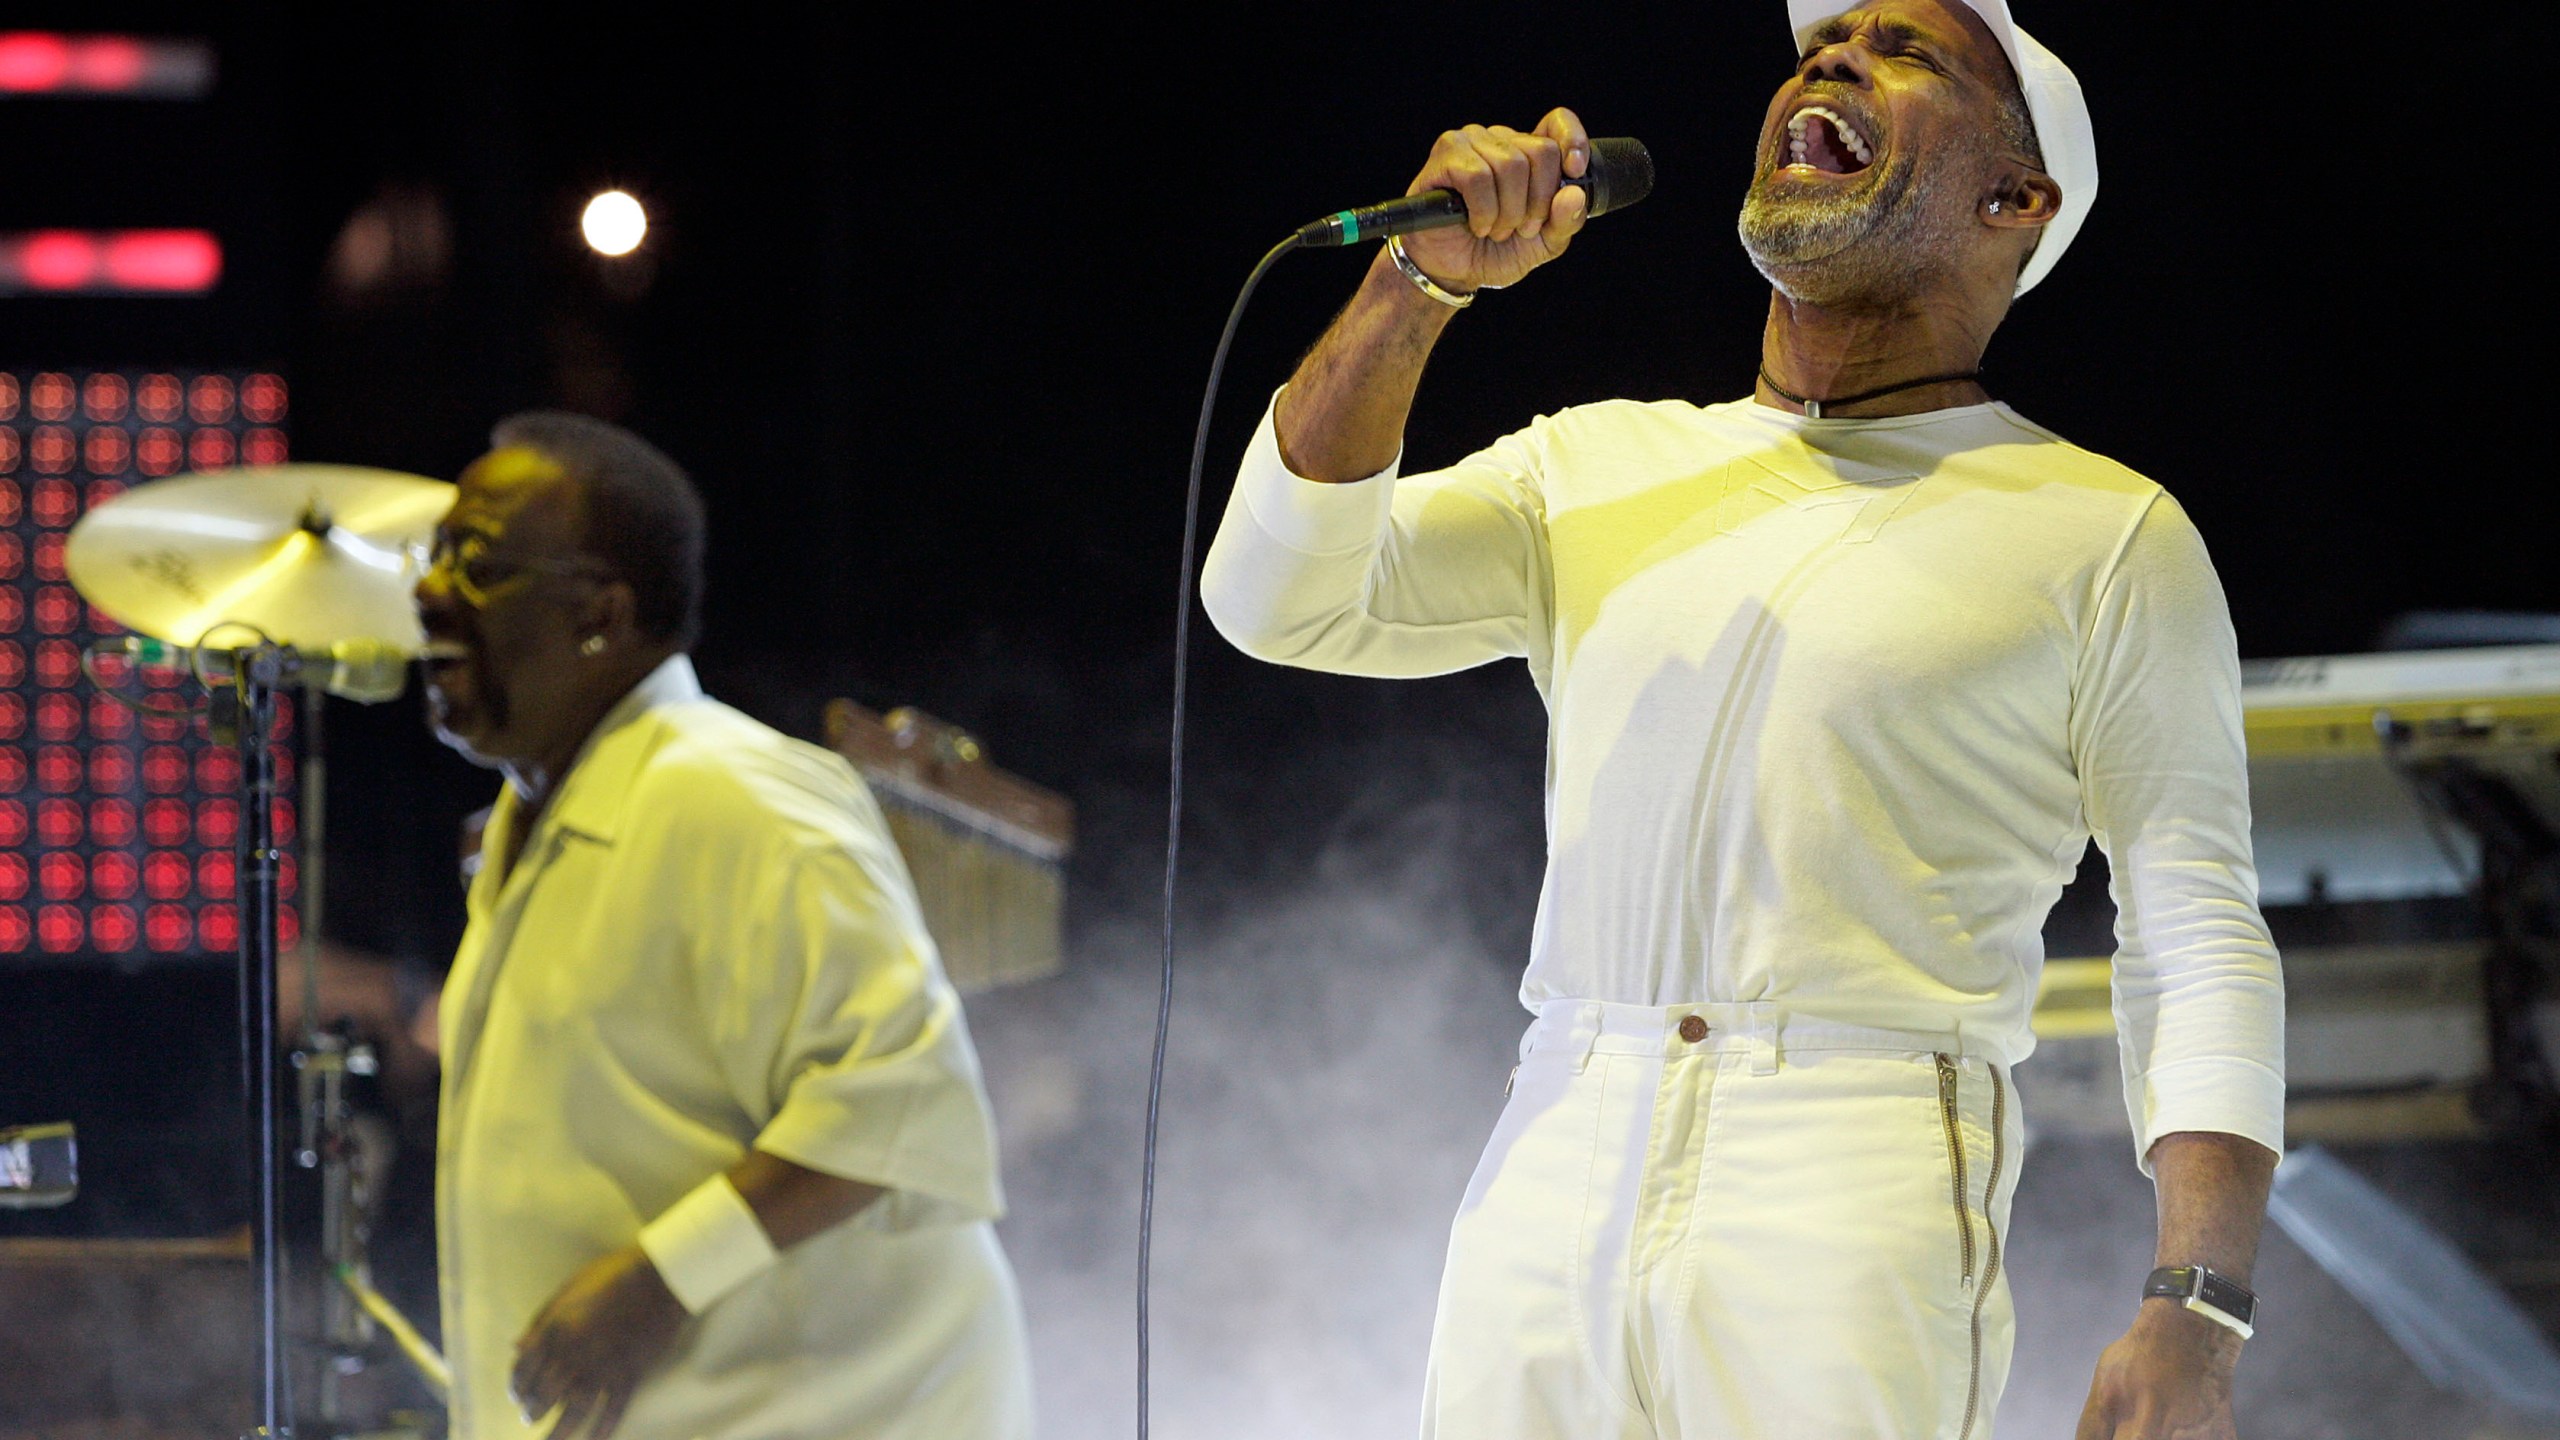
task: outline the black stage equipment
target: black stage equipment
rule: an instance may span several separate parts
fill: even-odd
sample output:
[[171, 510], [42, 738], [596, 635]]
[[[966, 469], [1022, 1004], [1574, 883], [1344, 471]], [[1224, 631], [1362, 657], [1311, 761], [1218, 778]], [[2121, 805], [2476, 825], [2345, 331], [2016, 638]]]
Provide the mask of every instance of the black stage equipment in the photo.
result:
[[[60, 548], [66, 579], [101, 613], [145, 638], [107, 640], [83, 656], [80, 668], [103, 681], [94, 660], [115, 659], [166, 685], [179, 669], [204, 690], [206, 735], [232, 751], [241, 795], [233, 866], [242, 1060], [249, 1132], [255, 1145], [253, 1255], [258, 1281], [261, 1437], [284, 1440], [291, 1434], [281, 1323], [276, 1029], [278, 952], [293, 940], [283, 901], [291, 840], [278, 823], [286, 797], [279, 775], [290, 685], [304, 688], [307, 869], [318, 871], [322, 758], [318, 710], [328, 693], [368, 702], [392, 698], [404, 687], [406, 660], [423, 642], [408, 594], [433, 525], [451, 504], [452, 485], [420, 477], [349, 467], [278, 465], [176, 476], [109, 497], [80, 519]], [[102, 684], [102, 697], [163, 722], [191, 719], [194, 710], [152, 695], [137, 700]], [[315, 1014], [316, 968], [305, 956], [306, 1025]], [[318, 875], [312, 874], [304, 900], [315, 928]], [[326, 1048], [315, 1041], [303, 1064]]]

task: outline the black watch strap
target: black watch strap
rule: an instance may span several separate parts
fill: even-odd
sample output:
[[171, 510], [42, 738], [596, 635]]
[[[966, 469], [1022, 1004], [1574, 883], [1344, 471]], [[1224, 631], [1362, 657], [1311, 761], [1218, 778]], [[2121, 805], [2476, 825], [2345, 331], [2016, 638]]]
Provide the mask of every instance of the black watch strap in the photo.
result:
[[2207, 1308], [2233, 1320], [2244, 1333], [2255, 1324], [2257, 1297], [2245, 1286], [2204, 1266], [2155, 1268], [2147, 1278], [2143, 1293], [2146, 1298], [2174, 1298], [2191, 1308]]

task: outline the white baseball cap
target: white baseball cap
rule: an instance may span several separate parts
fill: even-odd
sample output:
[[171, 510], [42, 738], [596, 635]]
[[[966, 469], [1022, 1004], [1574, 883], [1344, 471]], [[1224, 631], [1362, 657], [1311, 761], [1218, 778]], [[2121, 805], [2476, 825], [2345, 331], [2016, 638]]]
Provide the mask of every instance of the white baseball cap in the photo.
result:
[[[2015, 293], [2022, 296], [2049, 272], [2080, 229], [2095, 198], [2099, 179], [2092, 121], [2078, 80], [2062, 61], [2011, 20], [2006, 0], [1962, 0], [1981, 18], [2002, 46], [2019, 80], [2037, 134], [2045, 170], [2063, 192], [2061, 202], [2019, 278]], [[1855, 7], [1832, 0], [1787, 0], [1798, 52], [1805, 50], [1811, 30], [1821, 22]]]

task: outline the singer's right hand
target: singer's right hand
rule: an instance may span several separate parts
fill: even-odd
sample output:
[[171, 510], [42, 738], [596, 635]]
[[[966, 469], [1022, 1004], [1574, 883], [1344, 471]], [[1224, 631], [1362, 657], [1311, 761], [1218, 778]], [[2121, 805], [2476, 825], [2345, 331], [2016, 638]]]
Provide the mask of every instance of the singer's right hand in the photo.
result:
[[1404, 237], [1406, 253], [1431, 279], [1456, 292], [1509, 285], [1563, 253], [1587, 217], [1587, 197], [1581, 188], [1563, 186], [1565, 178], [1581, 178], [1590, 163], [1588, 134], [1573, 111], [1560, 107], [1549, 112], [1530, 133], [1472, 124], [1443, 134], [1406, 194], [1447, 187], [1465, 198], [1468, 224], [1412, 233]]

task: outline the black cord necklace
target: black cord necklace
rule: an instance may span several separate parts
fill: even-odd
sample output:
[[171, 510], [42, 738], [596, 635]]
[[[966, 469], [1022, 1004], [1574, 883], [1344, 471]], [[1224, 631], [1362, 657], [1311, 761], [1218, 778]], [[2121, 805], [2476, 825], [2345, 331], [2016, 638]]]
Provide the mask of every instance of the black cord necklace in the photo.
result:
[[1929, 376], [1880, 387], [1844, 397], [1817, 399], [1799, 395], [1785, 388], [1770, 373], [1763, 364], [1758, 377], [1782, 398], [1801, 407], [1808, 419], [1824, 419], [1824, 409], [1852, 405], [1902, 391], [1937, 384], [1979, 380], [1981, 371], [1977, 370]]

